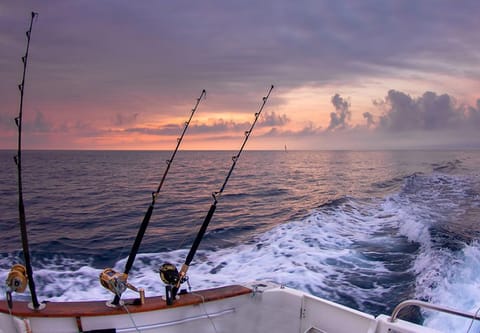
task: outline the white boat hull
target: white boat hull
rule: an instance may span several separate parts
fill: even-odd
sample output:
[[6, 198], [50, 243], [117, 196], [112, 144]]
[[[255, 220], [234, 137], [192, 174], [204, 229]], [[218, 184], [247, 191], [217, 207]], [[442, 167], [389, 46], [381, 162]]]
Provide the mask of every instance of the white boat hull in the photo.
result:
[[28, 328], [34, 333], [122, 332], [168, 333], [179, 332], [216, 332], [240, 333], [251, 332], [350, 333], [354, 332], [361, 333], [433, 333], [438, 331], [400, 320], [390, 321], [390, 317], [383, 315], [376, 318], [368, 314], [292, 289], [272, 284], [261, 283], [248, 286], [232, 286], [196, 292], [180, 296], [173, 306], [167, 306], [159, 297], [147, 298], [145, 305], [129, 305], [114, 309], [107, 307], [105, 302], [83, 302], [47, 303], [45, 310], [34, 311], [27, 308], [25, 302], [15, 302], [10, 315], [4, 301], [0, 301], [0, 333], [28, 332]]

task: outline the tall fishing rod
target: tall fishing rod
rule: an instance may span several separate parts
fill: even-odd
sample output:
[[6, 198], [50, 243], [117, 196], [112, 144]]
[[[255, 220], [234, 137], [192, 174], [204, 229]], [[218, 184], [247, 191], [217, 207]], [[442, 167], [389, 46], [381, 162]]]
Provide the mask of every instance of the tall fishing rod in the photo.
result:
[[[138, 231], [125, 266], [123, 274], [119, 274], [108, 268], [101, 273], [100, 278], [102, 285], [116, 294], [111, 304], [115, 306], [119, 305], [121, 294], [127, 287], [137, 291], [135, 287], [127, 283], [128, 275], [131, 269], [152, 215], [155, 203], [174, 159], [185, 134], [194, 115], [201, 101], [206, 95], [205, 88], [197, 99], [194, 107], [191, 111], [189, 119], [185, 122], [183, 130], [180, 137], [177, 140], [177, 144], [169, 160], [166, 160], [167, 166], [159, 184], [155, 192], [152, 192], [152, 199]], [[141, 299], [143, 296], [141, 290]]]
[[22, 57], [23, 67], [23, 72], [22, 81], [18, 86], [20, 93], [20, 100], [19, 113], [15, 120], [18, 130], [18, 149], [17, 154], [14, 158], [17, 167], [18, 175], [18, 194], [19, 220], [21, 235], [23, 252], [25, 267], [18, 264], [13, 266], [7, 277], [7, 300], [10, 307], [12, 303], [11, 292], [15, 291], [21, 292], [25, 290], [27, 282], [30, 290], [32, 303], [28, 305], [36, 310], [42, 309], [45, 305], [38, 302], [33, 275], [33, 271], [31, 263], [27, 232], [25, 208], [23, 198], [22, 165], [22, 131], [23, 109], [23, 103], [25, 87], [25, 81], [31, 36], [33, 21], [39, 14], [32, 11], [29, 29], [26, 33], [27, 43], [25, 55]]
[[263, 98], [263, 102], [258, 112], [255, 113], [255, 118], [249, 130], [245, 131], [245, 138], [237, 154], [232, 157], [232, 164], [224, 182], [219, 191], [212, 193], [213, 198], [213, 202], [196, 237], [179, 274], [174, 265], [167, 263], [163, 265], [160, 270], [160, 274], [162, 281], [166, 283], [166, 300], [169, 305], [173, 303], [180, 287], [183, 282], [187, 281], [187, 271], [192, 261], [216, 209], [218, 201], [222, 194], [241, 154], [260, 115], [274, 87], [272, 84], [267, 95]]

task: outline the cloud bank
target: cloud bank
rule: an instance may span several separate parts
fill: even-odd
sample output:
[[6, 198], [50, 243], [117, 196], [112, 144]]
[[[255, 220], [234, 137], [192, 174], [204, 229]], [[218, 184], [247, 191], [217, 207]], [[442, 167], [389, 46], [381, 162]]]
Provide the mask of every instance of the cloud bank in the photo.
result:
[[[480, 99], [477, 99], [475, 107], [458, 102], [451, 96], [447, 94], [439, 94], [429, 91], [418, 97], [413, 97], [403, 91], [389, 90], [386, 96], [382, 99], [373, 100], [371, 104], [379, 110], [380, 115], [376, 116], [369, 112], [361, 113], [366, 123], [358, 125], [353, 124], [349, 121], [354, 114], [351, 110], [352, 105], [349, 101], [338, 94], [332, 95], [331, 102], [334, 112], [330, 112], [330, 123], [326, 129], [311, 123], [299, 131], [280, 130], [267, 134], [277, 136], [288, 136], [292, 138], [316, 138], [318, 143], [322, 140], [328, 140], [328, 144], [322, 143], [316, 146], [320, 149], [370, 149], [443, 148], [457, 148], [480, 149]], [[308, 148], [315, 148], [314, 144]]]
[[[25, 144], [39, 148], [64, 147], [81, 148], [86, 139], [100, 134], [102, 141], [109, 133], [131, 135], [131, 141], [140, 140], [137, 135], [154, 136], [173, 135], [182, 125], [174, 122], [190, 108], [192, 98], [205, 88], [208, 93], [208, 115], [192, 125], [192, 133], [204, 136], [211, 134], [227, 136], [238, 130], [244, 131], [247, 119], [257, 108], [262, 94], [272, 83], [277, 87], [260, 126], [259, 135], [266, 140], [286, 136], [296, 140], [298, 148], [319, 148], [318, 141], [343, 137], [342, 142], [368, 145], [409, 132], [443, 135], [447, 145], [447, 135], [453, 140], [470, 135], [470, 142], [465, 137], [466, 147], [478, 146], [474, 131], [478, 130], [480, 73], [480, 21], [473, 13], [480, 13], [480, 2], [473, 0], [457, 2], [438, 0], [412, 1], [353, 0], [340, 2], [307, 0], [301, 6], [288, 0], [227, 2], [209, 1], [199, 2], [182, 0], [173, 2], [112, 0], [92, 1], [55, 0], [47, 2], [25, 0], [0, 4], [0, 104], [1, 149], [15, 146], [15, 127], [10, 126], [18, 110], [18, 86], [22, 68], [20, 59], [25, 51], [24, 35], [31, 9], [41, 13], [34, 25], [26, 86], [26, 123], [39, 134]], [[288, 110], [290, 93], [309, 86], [325, 92], [323, 98], [332, 96], [331, 108], [322, 107], [317, 117], [300, 108]], [[377, 102], [369, 108], [359, 108], [359, 94], [369, 96]], [[112, 139], [109, 147], [121, 149]], [[96, 147], [93, 138], [87, 147]], [[297, 118], [308, 119], [299, 124]]]

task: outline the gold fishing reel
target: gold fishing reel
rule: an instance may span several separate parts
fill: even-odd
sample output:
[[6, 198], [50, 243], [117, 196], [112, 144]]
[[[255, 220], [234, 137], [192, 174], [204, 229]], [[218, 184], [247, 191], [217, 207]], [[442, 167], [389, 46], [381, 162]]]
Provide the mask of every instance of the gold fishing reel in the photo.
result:
[[19, 264], [15, 264], [11, 269], [7, 276], [6, 283], [6, 298], [9, 309], [12, 309], [13, 305], [12, 293], [17, 292], [19, 293], [24, 292], [27, 286], [28, 279], [26, 269], [23, 265]]
[[24, 292], [27, 286], [28, 278], [26, 273], [26, 269], [23, 265], [19, 264], [15, 264], [11, 269], [7, 277], [6, 282], [7, 290], [10, 292], [16, 292], [20, 293]]
[[[120, 297], [121, 295], [127, 288], [140, 294], [139, 304], [145, 304], [145, 293], [143, 288], [137, 288], [131, 284], [127, 282], [128, 275], [124, 273], [120, 273], [111, 268], [106, 268], [100, 273], [99, 277], [101, 285], [105, 288], [110, 291], [117, 296]], [[110, 302], [106, 304], [111, 304]]]
[[116, 295], [121, 295], [127, 288], [127, 283], [128, 275], [124, 273], [117, 272], [111, 268], [106, 268], [99, 276], [101, 285]]

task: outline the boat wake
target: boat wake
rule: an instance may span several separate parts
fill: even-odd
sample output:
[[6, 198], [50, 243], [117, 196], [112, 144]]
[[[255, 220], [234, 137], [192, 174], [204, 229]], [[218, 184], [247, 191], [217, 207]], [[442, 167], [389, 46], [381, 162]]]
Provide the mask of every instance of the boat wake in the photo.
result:
[[[271, 281], [306, 291], [318, 296], [376, 315], [391, 312], [396, 304], [408, 298], [415, 298], [473, 312], [480, 306], [480, 258], [479, 227], [475, 225], [480, 209], [477, 181], [470, 178], [435, 173], [431, 175], [414, 174], [403, 178], [399, 191], [382, 198], [366, 198], [344, 197], [323, 204], [304, 218], [279, 225], [243, 244], [214, 250], [199, 250], [196, 259], [189, 270], [190, 284], [196, 289], [261, 280]], [[92, 261], [68, 258], [58, 255], [35, 263], [35, 274], [40, 298], [52, 301], [108, 299], [113, 296], [98, 283], [98, 277], [103, 268], [93, 267]], [[179, 265], [187, 255], [186, 248], [176, 251], [139, 254], [129, 279], [132, 284], [147, 289], [147, 296], [164, 294], [164, 288], [159, 278], [158, 269], [165, 261]], [[422, 316], [427, 326], [450, 331], [466, 329], [471, 321], [452, 316], [425, 312]], [[16, 256], [12, 254], [0, 259], [0, 279], [4, 279]], [[127, 258], [117, 261], [114, 268], [121, 272]], [[125, 297], [136, 297], [126, 292]], [[0, 292], [6, 293], [2, 285]], [[28, 295], [22, 297], [28, 301]]]

